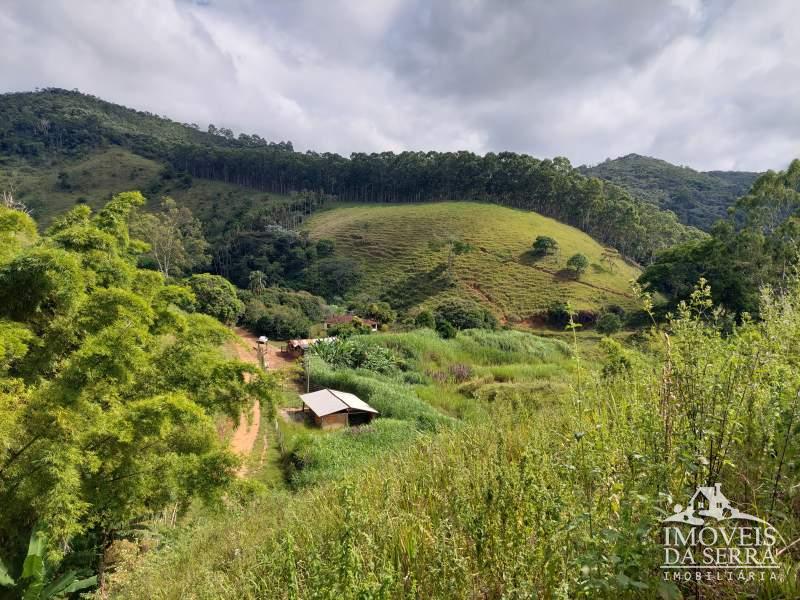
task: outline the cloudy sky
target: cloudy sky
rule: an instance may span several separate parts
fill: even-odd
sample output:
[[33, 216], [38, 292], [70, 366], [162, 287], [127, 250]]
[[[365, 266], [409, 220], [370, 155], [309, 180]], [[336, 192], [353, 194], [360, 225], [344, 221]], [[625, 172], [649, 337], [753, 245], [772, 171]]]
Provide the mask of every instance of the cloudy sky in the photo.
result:
[[634, 151], [702, 169], [778, 169], [800, 154], [800, 10], [797, 0], [709, 0], [565, 0], [559, 1], [465, 0], [275, 0], [0, 0], [0, 92], [51, 86], [79, 89], [119, 103], [205, 126], [210, 122], [274, 140], [292, 140], [296, 148], [339, 152], [420, 149], [526, 152], [540, 157], [565, 155], [575, 164], [594, 163]]

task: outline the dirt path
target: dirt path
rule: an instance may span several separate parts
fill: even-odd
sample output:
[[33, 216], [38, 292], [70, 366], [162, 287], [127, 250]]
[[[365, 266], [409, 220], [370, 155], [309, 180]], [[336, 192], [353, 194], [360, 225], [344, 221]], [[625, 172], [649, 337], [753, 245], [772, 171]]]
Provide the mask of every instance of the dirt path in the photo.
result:
[[[231, 440], [231, 447], [233, 451], [244, 458], [252, 452], [259, 435], [261, 412], [260, 402], [256, 401], [253, 406], [249, 424], [247, 414], [243, 413], [240, 418]], [[256, 348], [257, 338], [247, 330], [238, 327], [233, 330], [243, 343], [236, 344], [236, 352], [239, 359], [243, 361], [255, 364], [259, 364]], [[295, 362], [293, 358], [275, 346], [267, 345], [267, 368], [271, 371], [291, 368]], [[239, 476], [244, 476], [247, 468], [243, 465], [239, 472]], [[266, 431], [263, 435], [264, 448], [267, 447]]]
[[[250, 417], [250, 421], [248, 424], [248, 415], [243, 412], [240, 416], [239, 422], [234, 432], [231, 441], [231, 447], [235, 453], [243, 457], [248, 456], [253, 449], [259, 433], [261, 412], [260, 403], [257, 399], [253, 405]], [[246, 343], [246, 347], [242, 344], [236, 344], [236, 351], [239, 359], [243, 361], [258, 364], [257, 354], [255, 349], [256, 343], [256, 338], [244, 330], [236, 328], [237, 335]], [[247, 467], [242, 466], [239, 471], [239, 475], [244, 476]]]

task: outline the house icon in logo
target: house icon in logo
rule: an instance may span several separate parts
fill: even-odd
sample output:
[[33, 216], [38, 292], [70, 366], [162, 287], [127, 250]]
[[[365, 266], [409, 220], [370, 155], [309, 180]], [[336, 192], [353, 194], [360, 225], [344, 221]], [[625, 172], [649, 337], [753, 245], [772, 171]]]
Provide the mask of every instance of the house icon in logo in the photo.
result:
[[762, 519], [736, 509], [722, 492], [720, 483], [715, 483], [713, 487], [699, 486], [685, 509], [679, 504], [674, 505], [674, 514], [664, 519], [664, 523], [683, 523], [696, 526], [702, 526], [705, 522], [705, 517], [720, 521], [731, 519], [739, 519], [767, 523]]

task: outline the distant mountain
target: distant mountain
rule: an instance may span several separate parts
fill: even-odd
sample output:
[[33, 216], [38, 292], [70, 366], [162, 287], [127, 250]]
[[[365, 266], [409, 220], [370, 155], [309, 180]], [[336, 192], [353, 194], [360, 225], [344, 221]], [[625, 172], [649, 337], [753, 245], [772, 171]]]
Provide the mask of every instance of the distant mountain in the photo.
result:
[[672, 210], [684, 224], [708, 230], [715, 221], [726, 217], [728, 208], [737, 198], [746, 193], [759, 174], [754, 172], [724, 171], [699, 172], [688, 167], [677, 166], [663, 160], [636, 154], [630, 154], [613, 160], [609, 160], [592, 167], [581, 166], [577, 169], [584, 174], [596, 177], [619, 185], [635, 196], [648, 201], [663, 209]]

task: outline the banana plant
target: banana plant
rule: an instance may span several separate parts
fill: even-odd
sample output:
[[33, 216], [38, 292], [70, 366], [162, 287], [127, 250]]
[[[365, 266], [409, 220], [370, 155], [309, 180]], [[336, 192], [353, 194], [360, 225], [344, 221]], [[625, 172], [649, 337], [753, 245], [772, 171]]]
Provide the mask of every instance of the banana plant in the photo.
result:
[[6, 566], [0, 560], [0, 586], [14, 588], [21, 600], [45, 600], [62, 598], [69, 594], [95, 586], [97, 582], [97, 576], [79, 579], [76, 571], [68, 572], [55, 579], [51, 579], [52, 573], [48, 570], [45, 560], [45, 553], [47, 545], [47, 537], [41, 529], [35, 528], [31, 535], [27, 555], [23, 563], [22, 571], [16, 581], [10, 574]]

